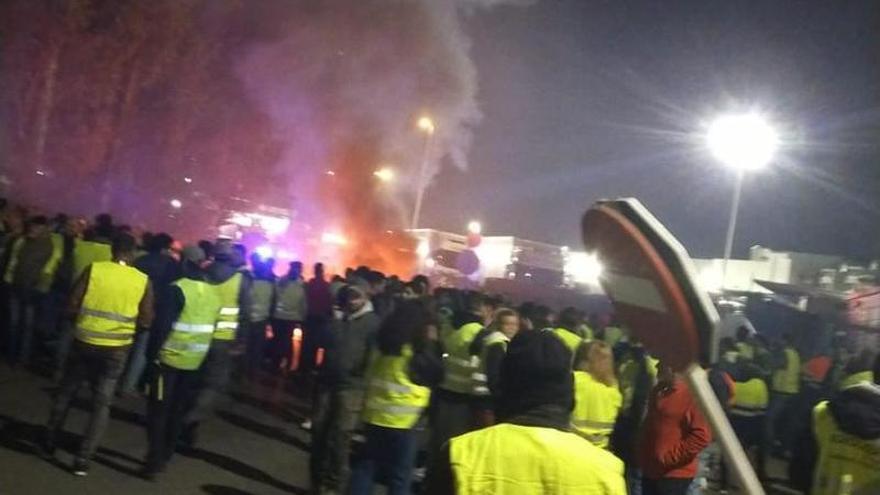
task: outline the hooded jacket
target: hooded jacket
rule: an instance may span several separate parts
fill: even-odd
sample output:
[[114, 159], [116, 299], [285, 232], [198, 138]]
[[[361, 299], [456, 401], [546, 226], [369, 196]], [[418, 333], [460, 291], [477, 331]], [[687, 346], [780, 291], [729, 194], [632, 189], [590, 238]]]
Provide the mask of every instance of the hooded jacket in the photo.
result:
[[[838, 428], [844, 432], [867, 441], [880, 442], [880, 385], [865, 382], [840, 391], [836, 396], [829, 401], [828, 408]], [[806, 432], [794, 450], [794, 456], [790, 465], [790, 478], [796, 487], [808, 492], [811, 486], [818, 459], [818, 445], [812, 427]]]

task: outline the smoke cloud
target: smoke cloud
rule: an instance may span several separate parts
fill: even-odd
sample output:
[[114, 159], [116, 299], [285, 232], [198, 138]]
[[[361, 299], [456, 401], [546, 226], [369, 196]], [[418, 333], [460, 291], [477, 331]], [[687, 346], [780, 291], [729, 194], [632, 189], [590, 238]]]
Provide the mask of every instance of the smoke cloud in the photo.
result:
[[[437, 126], [427, 156], [428, 176], [432, 178], [444, 163], [466, 169], [473, 129], [482, 119], [477, 102], [477, 71], [469, 53], [470, 45], [460, 22], [473, 9], [506, 3], [523, 4], [528, 2], [434, 0], [430, 1], [333, 0], [286, 4], [274, 29], [278, 36], [251, 48], [236, 68], [250, 96], [271, 118], [277, 139], [285, 144], [277, 164], [278, 174], [288, 185], [294, 208], [303, 218], [340, 231], [369, 252], [357, 252], [351, 262], [387, 263], [391, 259], [400, 260], [405, 246], [388, 246], [385, 228], [400, 228], [408, 224], [426, 145], [426, 134], [415, 127], [418, 117], [428, 115]], [[397, 177], [392, 184], [379, 184], [371, 174], [381, 166], [393, 166]]]

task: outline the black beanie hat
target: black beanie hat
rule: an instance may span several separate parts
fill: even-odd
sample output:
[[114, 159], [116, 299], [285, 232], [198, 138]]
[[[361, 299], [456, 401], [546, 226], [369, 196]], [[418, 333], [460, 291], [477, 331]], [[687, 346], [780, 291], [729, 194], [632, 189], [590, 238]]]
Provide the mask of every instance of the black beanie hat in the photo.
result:
[[497, 405], [499, 416], [503, 418], [523, 414], [537, 407], [547, 405], [556, 405], [570, 412], [574, 406], [574, 390], [571, 351], [550, 331], [540, 330], [519, 332], [511, 341], [501, 367], [500, 394]]

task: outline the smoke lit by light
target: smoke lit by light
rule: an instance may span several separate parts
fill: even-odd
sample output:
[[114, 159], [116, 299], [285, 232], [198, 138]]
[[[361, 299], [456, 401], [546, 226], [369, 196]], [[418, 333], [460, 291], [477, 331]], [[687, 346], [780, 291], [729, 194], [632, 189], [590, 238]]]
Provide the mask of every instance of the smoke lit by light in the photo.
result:
[[333, 245], [340, 245], [338, 246], [346, 245], [348, 242], [346, 238], [340, 234], [332, 232], [323, 232], [321, 239], [322, 243]]
[[269, 259], [273, 257], [274, 253], [272, 247], [267, 245], [261, 245], [256, 248], [255, 251], [258, 256], [263, 259]]

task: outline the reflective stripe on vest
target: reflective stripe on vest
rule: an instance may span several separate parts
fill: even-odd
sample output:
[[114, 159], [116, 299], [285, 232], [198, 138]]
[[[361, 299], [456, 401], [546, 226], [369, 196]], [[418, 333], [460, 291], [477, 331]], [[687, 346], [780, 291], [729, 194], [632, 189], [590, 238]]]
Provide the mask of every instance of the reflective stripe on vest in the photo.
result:
[[148, 280], [146, 275], [134, 268], [112, 262], [94, 262], [92, 266], [86, 291], [83, 297], [81, 308], [77, 320], [75, 335], [76, 339], [92, 345], [114, 347], [132, 344], [136, 328], [136, 321], [140, 303], [144, 296]]
[[485, 366], [489, 350], [494, 346], [503, 346], [506, 352], [506, 347], [510, 339], [501, 332], [496, 330], [491, 333], [484, 338], [480, 353], [478, 369], [479, 371], [472, 373], [472, 393], [476, 395], [488, 395], [490, 392], [488, 385], [488, 379]]
[[788, 394], [795, 394], [799, 392], [800, 378], [800, 358], [798, 352], [791, 347], [787, 347], [784, 351], [786, 363], [784, 368], [775, 371], [772, 378], [773, 392]]
[[12, 284], [15, 270], [17, 266], [21, 249], [24, 243], [24, 237], [20, 237], [14, 241], [6, 269], [3, 279], [6, 284]]
[[387, 428], [410, 429], [415, 425], [430, 400], [430, 388], [414, 384], [407, 375], [412, 353], [410, 346], [404, 346], [400, 356], [396, 356], [374, 353], [367, 375], [367, 391], [363, 415], [363, 419], [366, 423]]
[[827, 401], [822, 401], [813, 409], [813, 430], [818, 450], [811, 495], [839, 495], [847, 483], [851, 494], [856, 495], [876, 494], [880, 489], [880, 472], [877, 468], [880, 463], [880, 440], [867, 440], [845, 432], [840, 429], [829, 409]]
[[172, 326], [172, 331], [166, 339], [159, 353], [160, 362], [171, 367], [184, 370], [194, 370], [199, 368], [205, 359], [214, 335], [216, 323], [221, 307], [217, 287], [206, 282], [189, 279], [181, 279], [174, 283], [181, 291], [184, 297], [184, 306], [178, 319]]
[[863, 371], [846, 376], [840, 383], [838, 386], [838, 390], [842, 390], [848, 388], [864, 383], [874, 383], [874, 373], [871, 371]]
[[440, 387], [450, 391], [465, 394], [473, 394], [473, 373], [479, 370], [480, 358], [470, 354], [470, 346], [476, 336], [484, 327], [479, 323], [468, 323], [448, 335], [444, 342], [447, 354], [444, 358], [445, 375]]
[[769, 396], [766, 383], [761, 378], [754, 378], [745, 382], [734, 382], [735, 396], [734, 404], [731, 410], [731, 414], [741, 416], [757, 416], [765, 414], [769, 400]]
[[618, 387], [606, 385], [596, 380], [589, 373], [582, 371], [574, 371], [575, 407], [572, 414], [572, 423], [578, 432], [592, 443], [598, 447], [607, 448], [617, 416], [622, 406], [623, 398]]
[[242, 273], [238, 272], [224, 282], [217, 285], [216, 286], [222, 307], [218, 311], [218, 318], [213, 339], [223, 341], [230, 341], [235, 340], [236, 332], [238, 325], [240, 310], [238, 306], [242, 279]]
[[577, 434], [550, 428], [533, 427], [502, 423], [453, 438], [449, 443], [450, 464], [455, 482], [456, 493], [467, 495], [490, 494], [543, 495], [575, 495], [590, 494], [623, 495], [627, 494], [623, 473], [624, 463], [612, 454], [591, 444]]

